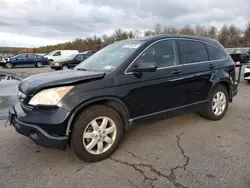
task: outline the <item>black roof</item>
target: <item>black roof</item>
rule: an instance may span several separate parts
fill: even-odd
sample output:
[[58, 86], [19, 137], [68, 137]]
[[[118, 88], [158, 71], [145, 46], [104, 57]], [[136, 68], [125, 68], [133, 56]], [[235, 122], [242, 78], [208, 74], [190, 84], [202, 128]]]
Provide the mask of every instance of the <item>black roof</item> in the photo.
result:
[[167, 35], [164, 34], [160, 35], [150, 36], [134, 38], [128, 39], [126, 40], [131, 40], [131, 41], [135, 40], [146, 41], [154, 41], [163, 39], [168, 38], [180, 38], [189, 39], [198, 40], [212, 44], [216, 46], [221, 47], [220, 43], [218, 43], [218, 41], [214, 39], [205, 37], [202, 37], [190, 35]]
[[161, 34], [163, 35], [158, 35], [150, 36], [140, 37], [128, 39], [129, 40], [152, 40], [157, 39], [172, 38], [183, 38], [192, 39], [207, 40], [215, 40], [210, 38], [197, 36], [191, 35], [169, 35]]

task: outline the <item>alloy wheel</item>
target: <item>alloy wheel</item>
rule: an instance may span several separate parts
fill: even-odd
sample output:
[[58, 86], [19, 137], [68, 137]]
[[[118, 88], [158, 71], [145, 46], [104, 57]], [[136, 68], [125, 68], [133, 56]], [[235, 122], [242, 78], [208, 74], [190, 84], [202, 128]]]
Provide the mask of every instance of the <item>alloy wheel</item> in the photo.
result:
[[115, 122], [110, 118], [105, 116], [101, 116], [103, 117], [99, 117], [92, 120], [85, 129], [84, 133], [83, 134], [83, 144], [86, 150], [90, 153], [95, 155], [99, 155], [109, 150], [113, 144], [116, 138], [117, 134], [117, 130]]
[[10, 69], [11, 68], [13, 67], [12, 63], [6, 63], [6, 67]]
[[43, 65], [41, 62], [38, 62], [37, 65], [37, 67], [41, 68]]
[[219, 116], [224, 112], [226, 105], [226, 97], [224, 93], [220, 91], [218, 92], [214, 95], [214, 97], [212, 101], [212, 109], [213, 113], [217, 116]]

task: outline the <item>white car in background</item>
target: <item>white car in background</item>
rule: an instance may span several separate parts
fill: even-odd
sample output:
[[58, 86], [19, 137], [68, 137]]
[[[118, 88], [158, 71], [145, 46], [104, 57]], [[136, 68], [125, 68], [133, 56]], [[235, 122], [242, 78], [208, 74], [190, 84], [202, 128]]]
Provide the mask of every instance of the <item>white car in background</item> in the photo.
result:
[[249, 84], [250, 82], [250, 65], [247, 65], [245, 68], [244, 76], [244, 80], [246, 80]]
[[73, 54], [77, 54], [80, 52], [77, 50], [55, 50], [43, 56], [46, 58], [48, 58], [49, 63], [52, 64], [50, 63], [55, 62], [65, 58], [66, 57], [67, 57]]

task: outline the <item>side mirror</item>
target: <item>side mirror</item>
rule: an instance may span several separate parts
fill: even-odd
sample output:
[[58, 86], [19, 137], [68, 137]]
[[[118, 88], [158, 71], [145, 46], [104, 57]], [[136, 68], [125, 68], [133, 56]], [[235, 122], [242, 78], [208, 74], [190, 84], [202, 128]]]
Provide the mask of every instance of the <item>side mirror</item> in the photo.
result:
[[131, 69], [131, 71], [136, 73], [149, 72], [155, 72], [157, 70], [157, 66], [155, 62], [141, 62], [139, 63], [135, 63], [135, 64]]

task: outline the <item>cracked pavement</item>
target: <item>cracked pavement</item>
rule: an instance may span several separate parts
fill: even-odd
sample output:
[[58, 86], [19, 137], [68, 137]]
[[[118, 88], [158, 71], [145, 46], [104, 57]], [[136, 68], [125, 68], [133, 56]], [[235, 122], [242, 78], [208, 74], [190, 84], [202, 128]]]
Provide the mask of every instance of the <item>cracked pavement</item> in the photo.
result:
[[[209, 121], [195, 114], [186, 114], [153, 123], [136, 125], [127, 132], [118, 150], [109, 158], [103, 161], [96, 163], [86, 163], [78, 159], [70, 149], [66, 151], [60, 151], [41, 147], [37, 145], [31, 140], [15, 132], [12, 127], [4, 127], [5, 121], [0, 120], [0, 188], [29, 188], [33, 187], [40, 188], [64, 187], [62, 188], [87, 188], [91, 187], [98, 188], [110, 188], [114, 187], [131, 188], [186, 188], [195, 187], [202, 188], [218, 188], [222, 187], [229, 188], [246, 188], [250, 187], [250, 162], [249, 158], [250, 150], [250, 127], [249, 123], [250, 117], [250, 85], [242, 81], [239, 93], [231, 104], [225, 117], [220, 121]], [[48, 71], [48, 68], [44, 68], [38, 71]], [[26, 69], [18, 69], [17, 71], [22, 72]], [[33, 71], [38, 69], [28, 69], [26, 70]]]

